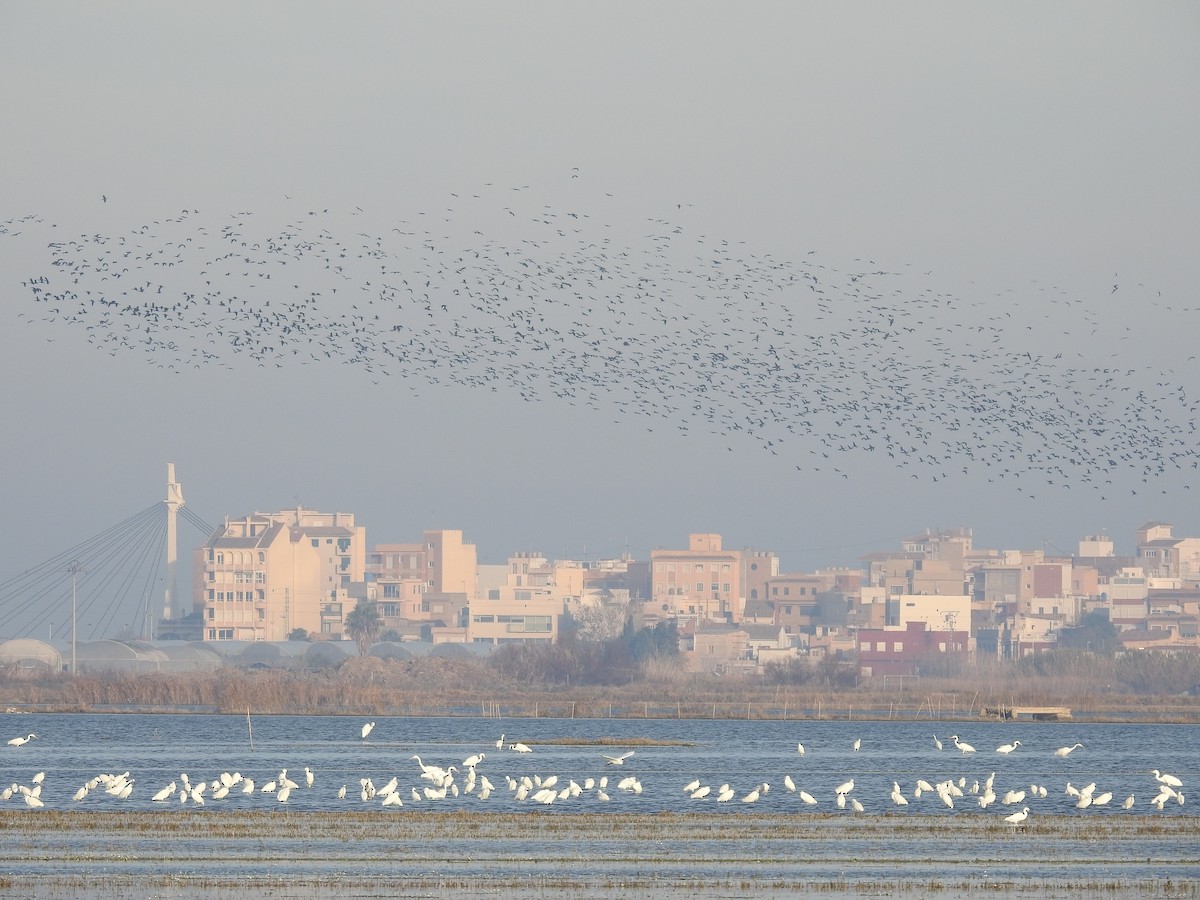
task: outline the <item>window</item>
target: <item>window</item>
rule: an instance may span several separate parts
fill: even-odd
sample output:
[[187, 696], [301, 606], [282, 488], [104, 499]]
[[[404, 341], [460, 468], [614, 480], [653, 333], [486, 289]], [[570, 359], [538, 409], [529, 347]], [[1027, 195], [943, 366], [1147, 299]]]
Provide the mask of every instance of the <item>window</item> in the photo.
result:
[[396, 598], [400, 596], [400, 586], [395, 584], [384, 584], [384, 598]]
[[217, 564], [224, 564], [224, 553], [217, 553], [216, 560]]
[[886, 652], [887, 645], [885, 641], [879, 641], [875, 643], [875, 648], [877, 652]]
[[702, 582], [698, 582], [695, 586], [695, 590], [698, 592], [703, 592], [703, 584]]
[[894, 652], [899, 653], [903, 653], [903, 642], [899, 641], [895, 641], [893, 645]]
[[712, 583], [710, 588], [713, 592], [717, 592], [720, 588], [718, 583]]

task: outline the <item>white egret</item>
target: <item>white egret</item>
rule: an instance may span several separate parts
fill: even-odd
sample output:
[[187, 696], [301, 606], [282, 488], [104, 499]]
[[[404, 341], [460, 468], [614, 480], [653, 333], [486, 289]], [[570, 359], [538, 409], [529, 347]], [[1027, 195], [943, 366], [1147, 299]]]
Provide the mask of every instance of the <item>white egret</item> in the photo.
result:
[[942, 751], [943, 747], [941, 740], [936, 737], [938, 736], [933, 735], [934, 744], [937, 750]]
[[609, 801], [609, 795], [602, 789], [597, 791], [597, 800], [604, 802]]
[[385, 796], [380, 806], [403, 806], [401, 795], [397, 792], [396, 791]]
[[474, 754], [463, 761], [463, 767], [472, 768], [478, 765], [485, 758], [486, 754], [481, 752], [482, 753]]
[[33, 739], [37, 737], [35, 733], [31, 733], [24, 737], [16, 737], [6, 742], [11, 746], [23, 746]]
[[510, 745], [510, 749], [519, 753], [529, 753], [533, 752], [531, 748], [525, 744], [520, 742], [516, 742]]
[[364, 741], [375, 727], [376, 722], [372, 721], [363, 725], [361, 729], [361, 737]]
[[288, 801], [292, 789], [288, 786], [285, 786], [277, 792], [276, 796], [277, 802], [284, 803]]
[[861, 738], [857, 738], [853, 743], [852, 748], [854, 752], [859, 752], [861, 745]]
[[790, 792], [795, 792], [796, 786], [793, 780], [790, 775], [785, 775], [784, 780], [785, 788]]
[[797, 751], [800, 756], [804, 756], [806, 752], [803, 743], [797, 743]]
[[1169, 774], [1163, 773], [1156, 769], [1150, 771], [1159, 783], [1175, 787], [1182, 787], [1182, 781], [1178, 778]]
[[1112, 792], [1104, 792], [1092, 800], [1092, 806], [1101, 806], [1106, 805], [1111, 801], [1113, 796]]
[[702, 799], [708, 796], [711, 791], [711, 787], [706, 785], [707, 786], [703, 786], [691, 793], [690, 798], [695, 800]]
[[252, 779], [246, 778], [243, 783], [242, 792], [246, 794], [253, 794], [255, 789], [255, 783]]
[[836, 801], [838, 808], [845, 808], [846, 798], [844, 794], [839, 793], [837, 796]]
[[346, 795], [347, 789], [347, 785], [343, 784], [339, 790], [337, 794], [338, 799], [344, 799]]
[[1024, 822], [1028, 816], [1029, 811], [1029, 807], [1024, 807], [1020, 812], [1014, 813], [1008, 816], [1004, 817], [1004, 821], [1016, 826]]
[[850, 779], [837, 787], [835, 793], [839, 795], [844, 795], [854, 791], [854, 780]]
[[1135, 802], [1135, 798], [1133, 794], [1130, 794], [1126, 799], [1123, 804], [1123, 808], [1127, 810], [1133, 807]]
[[36, 808], [44, 806], [43, 801], [38, 797], [32, 794], [24, 794], [24, 802], [30, 807]]
[[798, 794], [801, 800], [807, 805], [816, 805], [817, 801], [813, 796], [806, 791], [800, 790]]
[[976, 752], [976, 748], [973, 746], [964, 742], [960, 741], [958, 735], [952, 735], [951, 739], [953, 742], [956, 748], [964, 754]]
[[1026, 792], [1024, 790], [1018, 791], [1013, 791], [1011, 790], [1006, 792], [1001, 802], [1004, 805], [1016, 805], [1022, 803], [1026, 796]]
[[314, 774], [310, 768], [306, 765], [305, 770], [306, 787], [310, 788], [313, 786], [314, 780]]
[[742, 798], [742, 803], [752, 803], [757, 802], [760, 797], [760, 788], [755, 788]]
[[700, 787], [700, 779], [695, 779], [683, 787], [683, 793], [692, 793]]
[[498, 749], [503, 749], [505, 736], [502, 732], [499, 738], [495, 743], [495, 747]]
[[602, 755], [606, 762], [607, 763], [613, 765], [623, 765], [624, 761], [634, 755], [636, 751], [631, 750], [619, 756]]
[[73, 797], [74, 801], [82, 801], [89, 794], [89, 789], [86, 784], [77, 791]]
[[727, 784], [723, 784], [718, 793], [717, 801], [722, 803], [729, 802], [735, 795], [735, 791]]
[[45, 771], [40, 771], [34, 775], [32, 779], [32, 783], [36, 784], [40, 784], [44, 781], [45, 775]]
[[856, 798], [850, 798], [850, 801], [855, 812], [860, 813], [864, 813], [864, 808], [860, 801]]
[[1058, 757], [1065, 757], [1071, 754], [1076, 749], [1084, 747], [1081, 743], [1076, 743], [1072, 746], [1065, 746], [1060, 748], [1055, 751], [1054, 755]]
[[1018, 739], [1010, 744], [1006, 744], [996, 748], [996, 752], [1007, 755], [1013, 752], [1021, 743]]

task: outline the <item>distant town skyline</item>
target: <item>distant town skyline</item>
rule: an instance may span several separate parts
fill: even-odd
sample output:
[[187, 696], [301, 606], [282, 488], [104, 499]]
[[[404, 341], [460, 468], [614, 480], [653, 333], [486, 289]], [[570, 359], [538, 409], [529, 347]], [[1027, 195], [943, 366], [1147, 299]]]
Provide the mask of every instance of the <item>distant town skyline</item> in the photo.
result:
[[162, 465], [174, 461], [189, 509], [207, 520], [293, 506], [350, 511], [382, 540], [459, 527], [489, 561], [521, 547], [559, 556], [643, 555], [695, 532], [721, 532], [731, 545], [774, 549], [792, 571], [848, 563], [917, 530], [972, 524], [981, 545], [1071, 547], [1081, 536], [1104, 530], [1124, 546], [1138, 525], [1156, 518], [1200, 534], [1195, 507], [1195, 252], [1200, 233], [1200, 117], [1194, 116], [1200, 12], [1188, 4], [1098, 2], [865, 6], [818, 3], [613, 3], [597, 9], [526, 0], [508, 4], [208, 4], [202, 17], [186, 6], [72, 3], [7, 5], [0, 35], [0, 69], [15, 91], [5, 106], [18, 131], [0, 150], [10, 181], [0, 205], [0, 344], [5, 429], [0, 444], [0, 580], [12, 578], [161, 499]]

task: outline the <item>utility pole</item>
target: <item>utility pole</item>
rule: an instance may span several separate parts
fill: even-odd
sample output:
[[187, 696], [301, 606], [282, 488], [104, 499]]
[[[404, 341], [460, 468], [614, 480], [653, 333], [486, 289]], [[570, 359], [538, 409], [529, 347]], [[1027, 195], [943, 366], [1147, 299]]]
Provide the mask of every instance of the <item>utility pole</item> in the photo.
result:
[[67, 565], [66, 571], [71, 575], [72, 583], [72, 619], [71, 642], [71, 675], [75, 676], [77, 669], [77, 576], [86, 571], [76, 559]]

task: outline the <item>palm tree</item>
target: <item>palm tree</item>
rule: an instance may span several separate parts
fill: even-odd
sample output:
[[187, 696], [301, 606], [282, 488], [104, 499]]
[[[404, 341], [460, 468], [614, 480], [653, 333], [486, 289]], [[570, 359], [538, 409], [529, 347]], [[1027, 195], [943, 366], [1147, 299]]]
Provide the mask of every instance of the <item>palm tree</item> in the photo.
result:
[[360, 599], [353, 610], [346, 616], [345, 623], [346, 632], [358, 643], [360, 655], [365, 655], [378, 638], [383, 628], [383, 622], [376, 602], [368, 600]]

